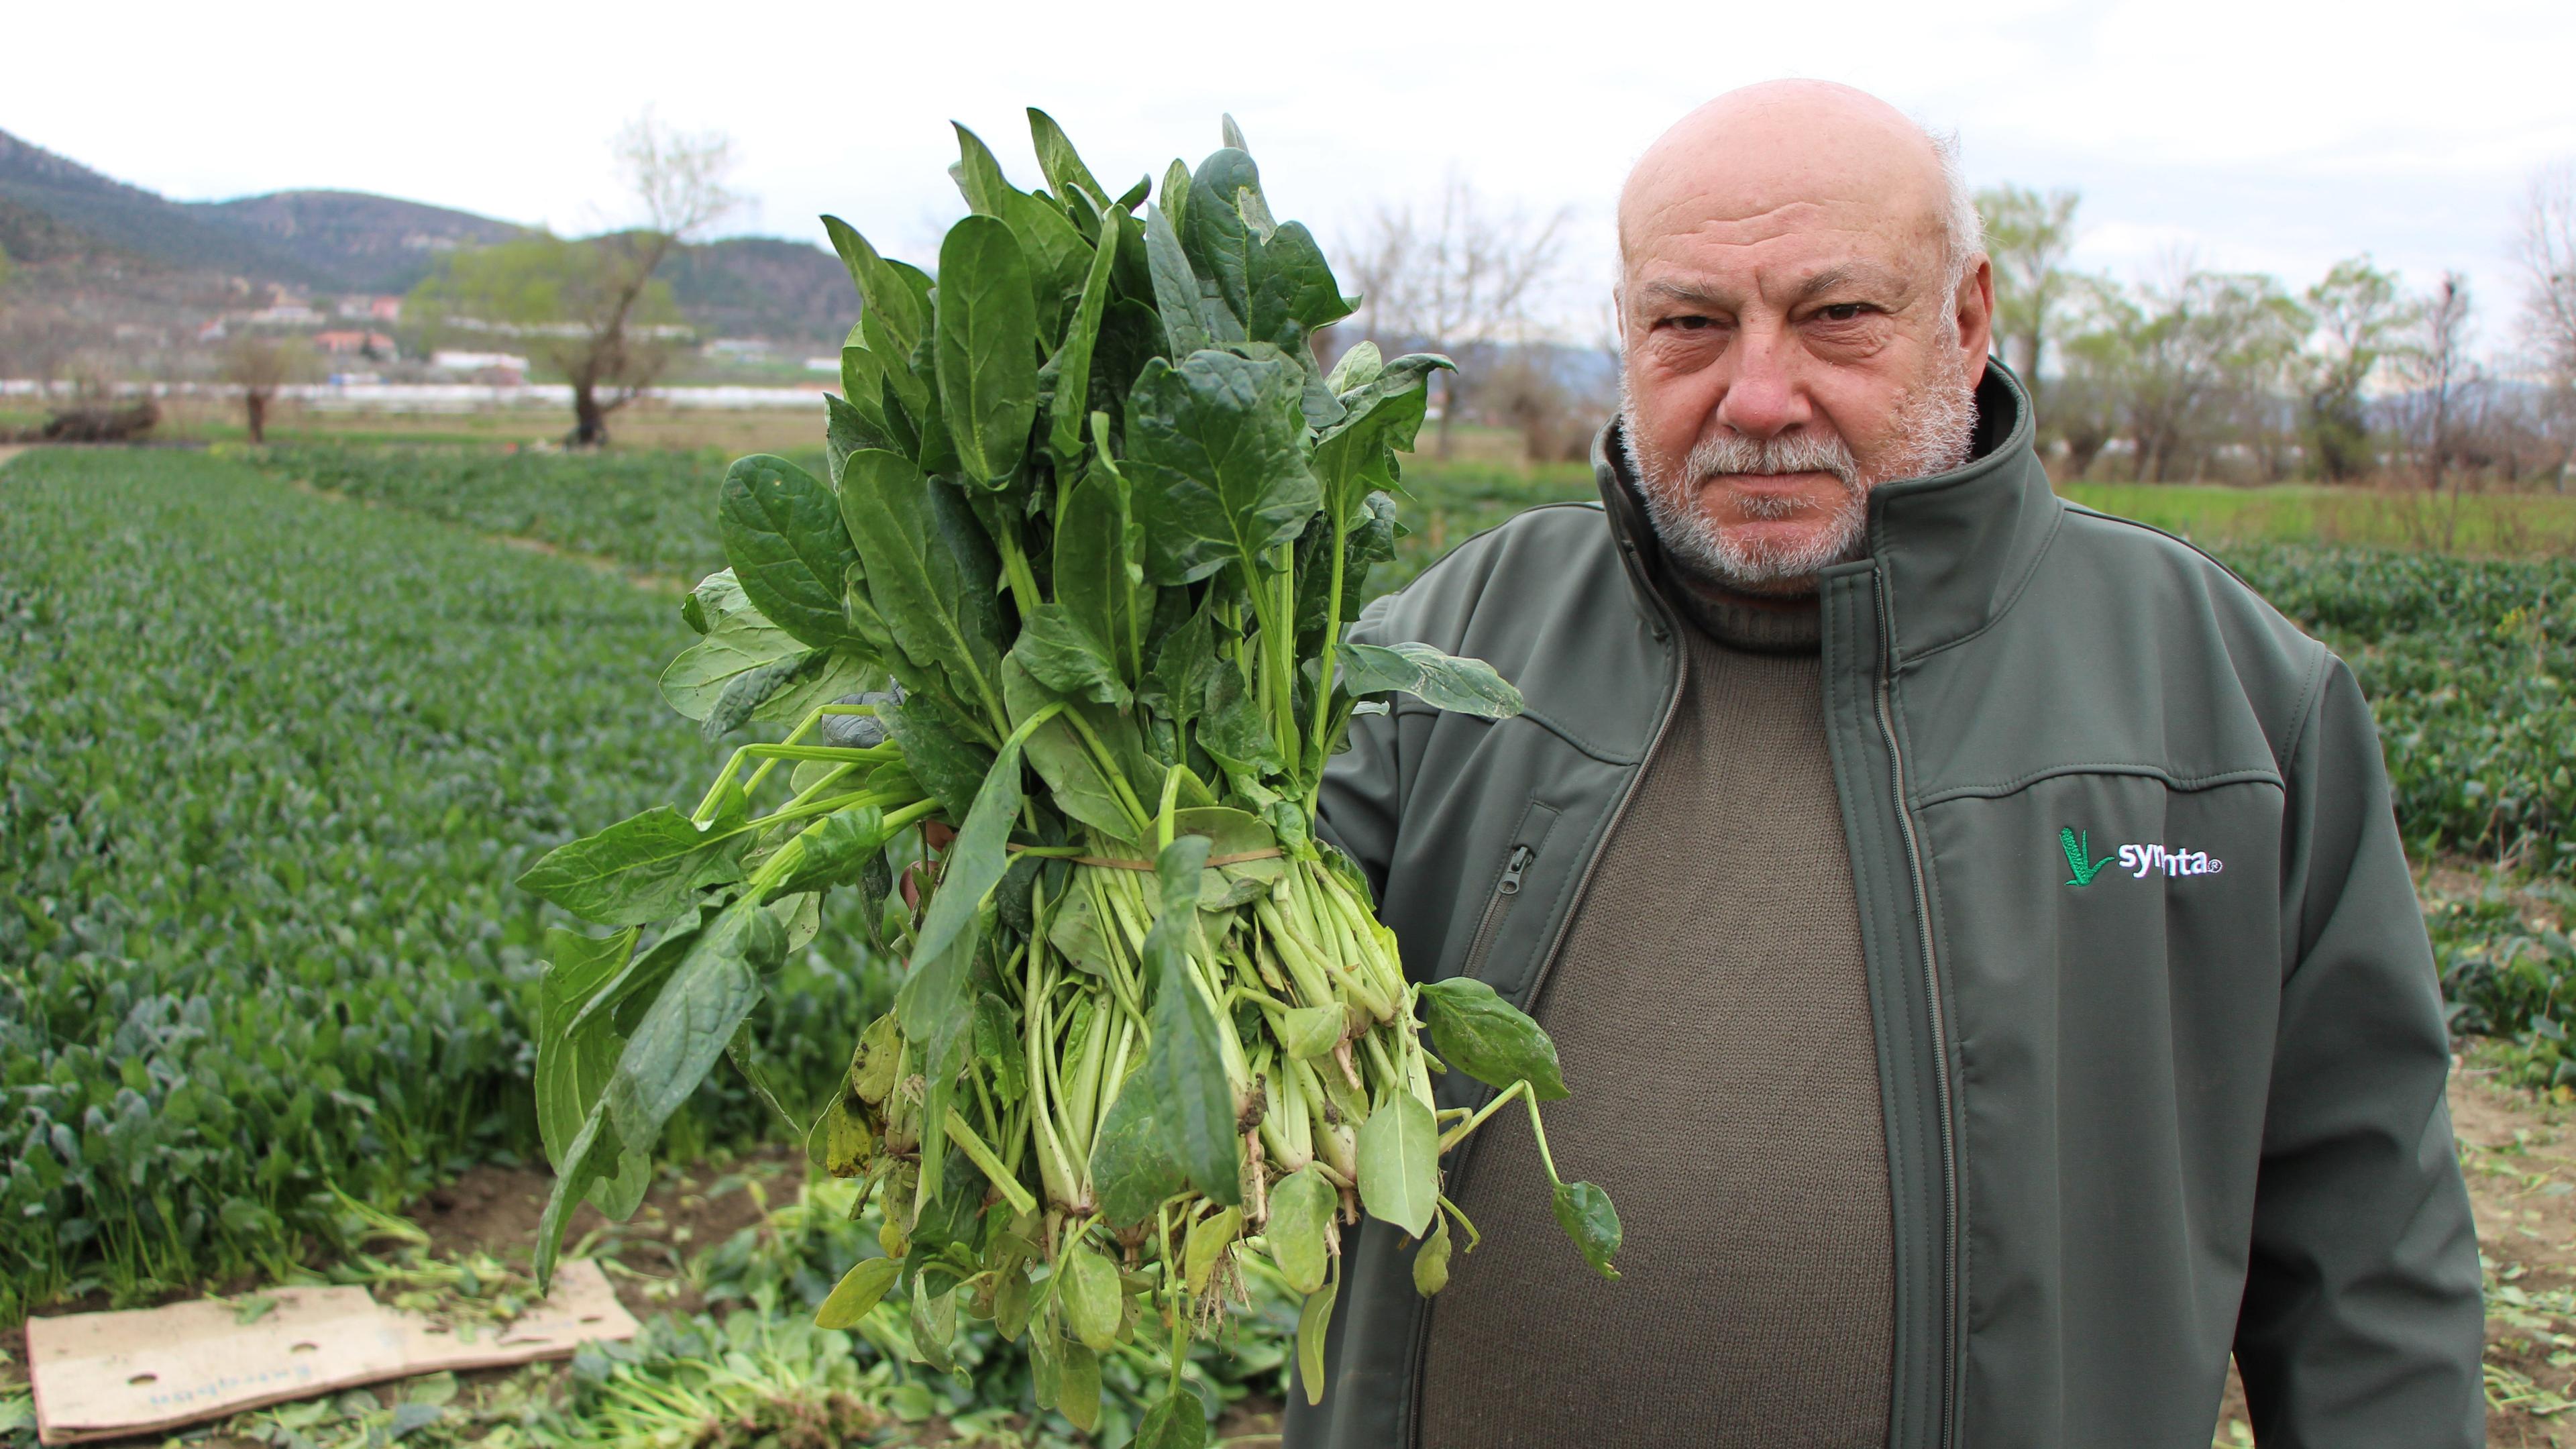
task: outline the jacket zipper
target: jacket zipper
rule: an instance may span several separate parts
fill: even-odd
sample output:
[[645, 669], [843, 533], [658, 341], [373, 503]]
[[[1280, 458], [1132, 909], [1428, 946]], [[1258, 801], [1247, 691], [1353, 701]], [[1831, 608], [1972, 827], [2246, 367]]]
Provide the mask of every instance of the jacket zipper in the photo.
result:
[[[1672, 692], [1648, 747], [1577, 879], [1570, 902], [1540, 962], [1526, 998], [1530, 1007], [1535, 1008], [1600, 862], [1641, 785], [1672, 724], [1686, 689], [1689, 660], [1687, 647], [1676, 637], [1673, 645], [1677, 666]], [[1472, 1146], [1473, 1138], [1461, 1146], [1462, 1152]]]
[[1481, 918], [1462, 969], [1462, 975], [1476, 976], [1513, 901], [1521, 889], [1526, 868], [1534, 858], [1535, 850], [1526, 843], [1515, 845], [1493, 895]]
[[1882, 654], [1875, 694], [1877, 714], [1889, 754], [1894, 802], [1904, 840], [1917, 914], [1934, 1059], [1943, 1198], [1941, 1376], [1941, 1416], [1937, 1442], [1948, 1445], [1955, 1392], [1955, 1336], [1957, 1329], [1958, 1200], [1956, 1150], [1945, 1014], [1930, 919], [1928, 891], [1915, 824], [1907, 800], [1903, 752], [1893, 718], [1891, 689], [1894, 670], [1892, 605], [1883, 571], [1875, 582], [1880, 615]]
[[[1533, 1012], [1599, 864], [1669, 732], [1687, 688], [1689, 649], [1676, 633], [1674, 617], [1650, 591], [1647, 595], [1663, 626], [1662, 637], [1670, 641], [1676, 667], [1672, 687], [1661, 716], [1633, 774], [1581, 870], [1567, 908], [1540, 961], [1524, 1001]], [[1427, 1337], [1428, 1314], [1415, 1316], [1411, 1347], [1409, 1380], [1402, 1425], [1402, 1444], [1419, 1445], [1421, 1399], [1418, 1392]], [[1479, 1139], [1471, 1137], [1457, 1147], [1457, 1161], [1450, 1171], [1444, 1190], [1456, 1192]], [[1490, 941], [1471, 943], [1471, 961]], [[1495, 906], [1488, 906], [1488, 918], [1496, 914]]]

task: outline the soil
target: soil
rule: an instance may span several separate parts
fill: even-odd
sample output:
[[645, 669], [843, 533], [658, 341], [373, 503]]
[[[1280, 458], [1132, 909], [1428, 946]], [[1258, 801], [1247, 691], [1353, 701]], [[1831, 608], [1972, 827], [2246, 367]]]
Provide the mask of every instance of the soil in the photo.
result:
[[[566, 1256], [590, 1256], [611, 1264], [610, 1277], [624, 1306], [640, 1316], [656, 1311], [696, 1312], [704, 1302], [678, 1271], [683, 1258], [721, 1243], [793, 1195], [803, 1155], [791, 1148], [770, 1145], [729, 1163], [700, 1162], [683, 1174], [664, 1173], [631, 1220], [612, 1224], [587, 1203], [576, 1210], [566, 1240]], [[406, 1215], [430, 1234], [432, 1253], [443, 1258], [481, 1252], [520, 1266], [529, 1262], [553, 1177], [542, 1168], [483, 1165], [410, 1206]]]
[[[2474, 1046], [2454, 1071], [2448, 1099], [2478, 1228], [2481, 1253], [2489, 1269], [2487, 1343], [2488, 1443], [2496, 1449], [2576, 1448], [2576, 1297], [2556, 1300], [2565, 1313], [2549, 1311], [2548, 1296], [2576, 1291], [2576, 1107], [2503, 1082]], [[2253, 1444], [2241, 1386], [2231, 1369], [2214, 1444], [2229, 1449]], [[2543, 1301], [2525, 1306], [2511, 1304], [2502, 1289]]]

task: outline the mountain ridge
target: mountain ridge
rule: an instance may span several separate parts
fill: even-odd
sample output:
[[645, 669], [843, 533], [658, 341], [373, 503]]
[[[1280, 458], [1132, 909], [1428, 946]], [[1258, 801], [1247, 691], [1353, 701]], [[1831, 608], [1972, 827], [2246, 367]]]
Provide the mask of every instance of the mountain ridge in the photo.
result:
[[[28, 264], [54, 263], [114, 277], [140, 269], [211, 273], [313, 291], [404, 293], [450, 251], [509, 240], [536, 228], [453, 208], [361, 191], [327, 188], [292, 189], [216, 201], [180, 202], [120, 180], [0, 129], [0, 249]], [[809, 241], [744, 235], [682, 247], [664, 273], [686, 318], [705, 332], [837, 343], [856, 308], [838, 258]]]

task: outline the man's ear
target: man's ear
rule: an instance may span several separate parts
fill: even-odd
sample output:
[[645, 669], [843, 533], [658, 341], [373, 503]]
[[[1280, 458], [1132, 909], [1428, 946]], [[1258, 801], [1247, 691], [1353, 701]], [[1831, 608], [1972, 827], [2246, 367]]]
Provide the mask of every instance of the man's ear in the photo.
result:
[[1993, 343], [1994, 287], [1991, 261], [1984, 253], [1974, 257], [1966, 274], [1960, 279], [1953, 302], [1958, 338], [1972, 388], [1982, 382], [1986, 361]]

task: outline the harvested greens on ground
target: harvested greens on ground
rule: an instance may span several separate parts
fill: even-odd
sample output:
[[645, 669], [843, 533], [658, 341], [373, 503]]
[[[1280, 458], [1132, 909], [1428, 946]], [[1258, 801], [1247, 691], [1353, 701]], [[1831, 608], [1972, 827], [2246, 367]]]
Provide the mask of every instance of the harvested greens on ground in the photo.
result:
[[[661, 1125], [735, 1041], [769, 971], [814, 932], [824, 891], [857, 890], [884, 947], [910, 962], [893, 1011], [874, 1023], [812, 1023], [853, 1033], [851, 1064], [817, 1121], [793, 1123], [831, 1174], [862, 1179], [884, 1205], [883, 1255], [853, 1264], [817, 1321], [850, 1326], [903, 1283], [914, 1352], [938, 1365], [961, 1314], [1028, 1341], [1041, 1402], [1088, 1428], [1097, 1414], [1100, 1352], [1168, 1343], [1171, 1383], [1138, 1442], [1197, 1444], [1202, 1412], [1179, 1378], [1188, 1337], [1215, 1327], [1252, 1272], [1304, 1296], [1298, 1355], [1312, 1396], [1339, 1269], [1340, 1227], [1365, 1212], [1424, 1242], [1415, 1282], [1427, 1294], [1446, 1283], [1456, 1209], [1440, 1195], [1439, 1156], [1501, 1106], [1565, 1096], [1553, 1047], [1532, 1021], [1474, 980], [1409, 983], [1360, 873], [1314, 832], [1318, 782], [1352, 715], [1407, 692], [1438, 708], [1507, 717], [1520, 696], [1487, 665], [1420, 646], [1348, 643], [1366, 570], [1392, 555], [1397, 458], [1425, 416], [1425, 378], [1447, 360], [1353, 347], [1327, 377], [1309, 339], [1351, 310], [1306, 228], [1274, 222], [1238, 133], [1204, 162], [1112, 195], [1043, 113], [1029, 112], [1047, 190], [1020, 192], [964, 128], [956, 177], [972, 212], [947, 231], [934, 276], [881, 256], [854, 229], [825, 222], [864, 299], [828, 409], [828, 481], [771, 456], [734, 463], [720, 490], [726, 570], [698, 584], [683, 613], [702, 638], [668, 668], [661, 689], [711, 740], [753, 721], [788, 727], [783, 742], [740, 748], [693, 812], [659, 808], [552, 852], [521, 884], [615, 935], [549, 937], [537, 1071], [543, 1139], [560, 1176], [542, 1228], [538, 1268], [550, 1273], [569, 1209], [586, 1198], [615, 1218], [637, 1207]], [[1618, 1221], [1599, 1188], [1553, 1180], [1556, 1213], [1588, 1262], [1609, 1277]], [[1477, 1112], [1436, 1110], [1430, 1073], [1454, 1068], [1499, 1090]]]

